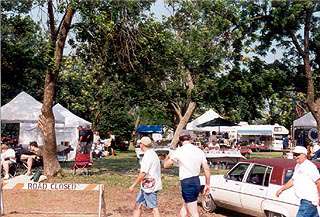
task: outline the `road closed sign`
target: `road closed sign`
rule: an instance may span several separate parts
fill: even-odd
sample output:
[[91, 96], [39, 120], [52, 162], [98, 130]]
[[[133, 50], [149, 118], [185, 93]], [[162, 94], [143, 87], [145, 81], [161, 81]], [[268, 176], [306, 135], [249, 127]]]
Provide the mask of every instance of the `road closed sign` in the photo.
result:
[[54, 190], [65, 191], [69, 190], [76, 191], [78, 190], [83, 191], [99, 191], [99, 184], [87, 184], [67, 183], [43, 183], [32, 182], [28, 183], [7, 183], [2, 186], [3, 190], [9, 189], [13, 189], [17, 190], [21, 189], [28, 190]]

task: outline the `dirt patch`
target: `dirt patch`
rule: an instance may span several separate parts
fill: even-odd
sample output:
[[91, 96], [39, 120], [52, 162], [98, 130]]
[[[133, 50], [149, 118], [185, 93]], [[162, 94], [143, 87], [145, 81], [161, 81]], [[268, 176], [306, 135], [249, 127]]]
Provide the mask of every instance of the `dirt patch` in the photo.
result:
[[[4, 190], [4, 200], [5, 216], [8, 217], [70, 217], [89, 217], [98, 216], [98, 192], [74, 191], [37, 191], [15, 190]], [[116, 187], [110, 188], [106, 187], [105, 190], [106, 212], [106, 216], [115, 217], [131, 217], [135, 199], [137, 192], [133, 193], [129, 193], [126, 188]], [[173, 217], [178, 216], [179, 210], [182, 204], [182, 201], [178, 187], [172, 187], [159, 194], [159, 208], [163, 217]], [[231, 213], [222, 213], [218, 214], [212, 213], [204, 213], [202, 209], [200, 209], [201, 217], [239, 217], [239, 214]], [[144, 209], [142, 216], [149, 217], [153, 216], [150, 210]], [[169, 194], [164, 192], [171, 192]]]

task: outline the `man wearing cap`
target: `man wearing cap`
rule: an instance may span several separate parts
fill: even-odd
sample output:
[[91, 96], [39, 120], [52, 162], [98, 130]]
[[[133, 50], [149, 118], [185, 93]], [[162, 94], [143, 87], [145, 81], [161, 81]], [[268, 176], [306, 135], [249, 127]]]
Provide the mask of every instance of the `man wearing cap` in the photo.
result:
[[134, 188], [137, 184], [141, 184], [140, 190], [138, 194], [136, 199], [136, 203], [133, 214], [133, 217], [137, 217], [141, 216], [142, 205], [146, 206], [145, 207], [153, 209], [153, 217], [161, 217], [158, 209], [157, 200], [157, 195], [158, 191], [162, 189], [161, 174], [161, 170], [160, 161], [158, 156], [152, 147], [152, 140], [146, 136], [141, 138], [140, 143], [140, 148], [145, 153], [141, 161], [140, 173], [134, 182], [129, 188], [129, 192], [134, 192]]
[[278, 198], [283, 191], [293, 187], [297, 196], [300, 200], [300, 205], [296, 217], [319, 217], [317, 207], [319, 205], [320, 183], [320, 175], [317, 169], [316, 165], [307, 159], [307, 149], [302, 146], [296, 146], [293, 151], [293, 155], [296, 160], [297, 164], [296, 164], [292, 178], [285, 184], [275, 193]]
[[205, 154], [202, 150], [195, 146], [191, 142], [191, 136], [188, 131], [184, 131], [180, 136], [179, 139], [181, 143], [181, 147], [177, 148], [173, 153], [167, 156], [164, 162], [164, 167], [169, 169], [175, 162], [179, 167], [179, 176], [181, 187], [182, 196], [184, 200], [184, 203], [180, 211], [180, 216], [183, 217], [190, 216], [194, 217], [198, 217], [199, 215], [197, 204], [197, 199], [201, 189], [199, 176], [201, 167], [201, 165], [204, 170], [205, 176], [205, 182], [204, 194], [208, 193], [210, 188], [210, 170], [206, 159]]

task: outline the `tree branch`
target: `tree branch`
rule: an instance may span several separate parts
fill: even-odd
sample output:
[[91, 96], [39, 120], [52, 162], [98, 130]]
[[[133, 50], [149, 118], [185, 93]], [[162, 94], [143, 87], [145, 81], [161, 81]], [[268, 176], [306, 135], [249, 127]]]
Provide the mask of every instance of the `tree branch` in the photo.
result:
[[177, 103], [173, 102], [171, 102], [171, 104], [175, 111], [180, 120], [181, 120], [183, 116], [182, 116], [181, 112], [181, 108], [180, 107]]
[[305, 20], [304, 25], [305, 23], [304, 32], [304, 52], [307, 56], [309, 53], [309, 41], [310, 27], [312, 12], [308, 11], [304, 12], [306, 13]]
[[67, 7], [66, 12], [61, 22], [59, 31], [58, 32], [56, 42], [54, 58], [55, 56], [55, 70], [58, 70], [60, 66], [62, 59], [64, 46], [65, 44], [66, 38], [70, 29], [71, 24], [74, 13], [75, 15], [75, 10], [70, 3]]
[[48, 0], [48, 11], [49, 25], [51, 40], [52, 45], [54, 46], [54, 45], [56, 41], [56, 31], [54, 15], [53, 4], [52, 0]]
[[305, 54], [303, 50], [299, 44], [298, 40], [296, 36], [292, 30], [289, 30], [289, 33], [291, 38], [294, 45], [298, 51], [299, 54], [304, 58], [306, 54]]

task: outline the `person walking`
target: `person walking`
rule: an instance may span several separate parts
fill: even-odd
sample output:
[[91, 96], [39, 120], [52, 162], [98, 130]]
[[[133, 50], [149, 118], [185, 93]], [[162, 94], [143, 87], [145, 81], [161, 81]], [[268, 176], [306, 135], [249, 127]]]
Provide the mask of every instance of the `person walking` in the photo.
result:
[[307, 158], [307, 149], [302, 146], [296, 146], [293, 151], [294, 157], [297, 163], [295, 167], [293, 175], [291, 179], [286, 183], [275, 193], [278, 198], [282, 192], [292, 187], [294, 187], [295, 192], [297, 196], [300, 200], [300, 205], [296, 217], [319, 217], [317, 209], [318, 204], [319, 206], [320, 182], [320, 175], [315, 164], [314, 164], [309, 160]]
[[179, 167], [179, 176], [181, 188], [182, 195], [184, 202], [180, 211], [180, 216], [183, 217], [189, 216], [194, 217], [199, 217], [199, 214], [197, 204], [197, 199], [201, 190], [199, 175], [200, 174], [201, 166], [204, 170], [205, 178], [205, 182], [204, 193], [207, 194], [210, 188], [210, 170], [204, 152], [200, 149], [191, 143], [191, 136], [189, 132], [185, 131], [179, 137], [181, 147], [178, 148], [172, 153], [167, 156], [164, 162], [164, 168], [170, 168], [175, 162]]
[[145, 136], [141, 138], [140, 145], [141, 150], [144, 152], [144, 155], [141, 162], [140, 172], [138, 176], [133, 183], [129, 188], [129, 192], [133, 192], [136, 185], [140, 183], [140, 190], [137, 196], [136, 200], [135, 209], [134, 207], [133, 217], [140, 217], [142, 210], [142, 205], [153, 210], [153, 217], [160, 217], [160, 213], [158, 207], [158, 191], [162, 189], [161, 174], [161, 168], [160, 161], [158, 156], [152, 147], [152, 142], [150, 138]]

